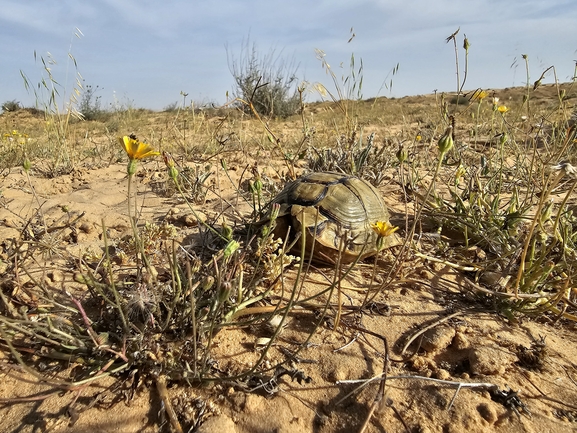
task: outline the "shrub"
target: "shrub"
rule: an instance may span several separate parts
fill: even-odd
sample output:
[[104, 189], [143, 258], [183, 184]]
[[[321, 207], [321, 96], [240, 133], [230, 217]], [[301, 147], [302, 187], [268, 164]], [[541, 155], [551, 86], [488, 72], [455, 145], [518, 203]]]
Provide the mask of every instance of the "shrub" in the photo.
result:
[[12, 112], [17, 111], [22, 108], [20, 102], [15, 100], [10, 100], [12, 101], [7, 101], [2, 104], [2, 111], [5, 112]]
[[107, 115], [106, 111], [101, 108], [101, 96], [96, 95], [99, 89], [99, 86], [86, 85], [81, 95], [80, 101], [78, 104], [78, 111], [85, 120], [106, 120]]
[[287, 117], [296, 113], [300, 105], [300, 98], [297, 87], [299, 82], [297, 75], [299, 65], [295, 64], [294, 57], [288, 60], [282, 56], [282, 50], [279, 54], [273, 47], [264, 55], [258, 51], [256, 44], [251, 45], [248, 39], [242, 45], [240, 57], [237, 61], [233, 56], [228, 56], [229, 69], [235, 80], [235, 88], [232, 94], [239, 100], [241, 109], [248, 114], [253, 114], [250, 103], [259, 115], [275, 117]]

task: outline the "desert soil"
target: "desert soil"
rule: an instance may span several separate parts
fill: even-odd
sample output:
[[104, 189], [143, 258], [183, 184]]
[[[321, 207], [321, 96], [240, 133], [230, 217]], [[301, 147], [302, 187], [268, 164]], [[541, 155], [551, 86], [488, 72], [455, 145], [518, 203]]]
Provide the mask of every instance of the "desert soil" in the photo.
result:
[[[345, 301], [340, 328], [333, 329], [334, 321], [324, 321], [296, 361], [285, 366], [300, 374], [283, 376], [274, 388], [248, 393], [231, 383], [194, 388], [181, 383], [169, 384], [168, 391], [174, 408], [183, 418], [203, 416], [196, 432], [264, 433], [269, 432], [359, 432], [380, 389], [378, 380], [362, 386], [360, 381], [380, 376], [384, 367], [384, 340], [347, 325], [361, 326], [387, 339], [391, 359], [384, 399], [369, 421], [367, 432], [566, 432], [577, 431], [577, 336], [574, 323], [547, 317], [510, 319], [499, 314], [489, 300], [471, 290], [463, 274], [441, 264], [418, 261], [409, 262], [396, 283], [376, 297], [374, 310], [361, 313], [351, 308], [360, 303], [371, 278], [373, 266], [370, 258], [347, 276], [342, 288]], [[170, 430], [155, 387], [144, 384], [132, 396], [128, 385], [109, 378], [77, 392], [59, 393], [43, 399], [50, 386], [20, 369], [3, 346], [0, 368], [0, 432], [69, 432], [144, 433]], [[63, 206], [73, 215], [85, 214], [76, 223], [77, 240], [66, 247], [74, 255], [102, 248], [101, 228], [103, 221], [113, 242], [128, 232], [130, 225], [126, 213], [126, 165], [114, 163], [106, 167], [85, 169], [51, 179], [33, 175], [31, 179], [45, 218], [52, 223], [63, 220]], [[140, 221], [172, 221], [185, 235], [198, 229], [186, 223], [187, 208], [176, 198], [156, 193], [151, 186], [164, 170], [157, 161], [148, 161], [140, 167], [138, 181]], [[0, 209], [0, 243], [4, 247], [21, 235], [22, 227], [39, 207], [23, 172], [16, 168], [0, 181], [5, 206]], [[256, 339], [268, 335], [263, 327], [224, 330], [217, 334], [215, 357], [221, 369], [233, 371], [248, 367], [259, 357]], [[295, 311], [267, 360], [271, 365], [285, 358], [317, 323], [318, 318], [311, 312]], [[381, 189], [399, 225], [405, 226], [400, 192], [393, 182], [385, 182]], [[332, 269], [312, 269], [304, 290], [311, 294], [325, 287]], [[66, 284], [56, 259], [47, 276], [55, 290], [62, 290]], [[205, 204], [197, 206], [209, 219], [221, 210], [222, 201], [209, 198]], [[377, 281], [385, 277], [396, 252], [393, 248], [378, 265]], [[236, 193], [220, 172], [219, 192], [233, 204]], [[494, 383], [502, 393], [501, 400], [487, 389], [468, 389], [465, 384]], [[418, 338], [402, 353], [406, 342], [424, 329], [423, 338]], [[236, 182], [244, 166], [229, 167]], [[66, 408], [77, 398], [73, 414]], [[448, 382], [462, 382], [460, 390]], [[272, 170], [269, 178], [281, 183]]]

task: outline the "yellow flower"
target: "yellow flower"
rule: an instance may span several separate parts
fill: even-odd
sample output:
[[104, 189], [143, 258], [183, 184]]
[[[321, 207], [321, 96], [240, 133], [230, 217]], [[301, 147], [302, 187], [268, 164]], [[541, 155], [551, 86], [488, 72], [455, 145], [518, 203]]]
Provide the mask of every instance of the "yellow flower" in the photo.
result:
[[479, 89], [475, 91], [472, 96], [472, 99], [476, 100], [481, 101], [487, 97], [488, 95], [488, 93], [486, 91]]
[[417, 134], [415, 138], [416, 141], [419, 142], [423, 139], [422, 138], [421, 134]]
[[119, 141], [121, 145], [123, 145], [126, 152], [130, 160], [134, 160], [141, 159], [153, 156], [160, 155], [160, 153], [156, 151], [149, 145], [139, 141], [137, 139], [134, 135], [119, 137]]
[[466, 169], [461, 165], [460, 164], [455, 174], [455, 176], [457, 179], [463, 177], [466, 173]]
[[376, 232], [380, 239], [381, 238], [386, 237], [391, 235], [397, 231], [399, 227], [391, 225], [391, 224], [385, 221], [377, 221], [375, 224], [371, 224], [372, 229]]
[[497, 110], [501, 113], [505, 113], [510, 110], [504, 105], [499, 105], [501, 106], [498, 106]]

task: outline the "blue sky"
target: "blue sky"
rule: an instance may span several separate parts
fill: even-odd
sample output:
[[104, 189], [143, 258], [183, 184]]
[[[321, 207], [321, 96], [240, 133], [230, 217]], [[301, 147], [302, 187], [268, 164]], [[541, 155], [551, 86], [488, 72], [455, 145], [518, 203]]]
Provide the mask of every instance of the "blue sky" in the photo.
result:
[[[454, 49], [444, 39], [460, 27], [458, 42], [460, 48], [464, 34], [470, 41], [469, 74], [465, 89], [511, 87], [525, 84], [526, 74], [522, 54], [529, 56], [531, 81], [536, 80], [545, 68], [555, 65], [558, 81], [565, 82], [572, 78], [577, 57], [577, 3], [573, 0], [363, 0], [293, 0], [289, 1], [235, 0], [91, 0], [0, 0], [0, 103], [15, 99], [28, 106], [34, 105], [34, 97], [25, 90], [20, 70], [35, 84], [43, 78], [40, 56], [48, 59], [48, 52], [57, 63], [51, 67], [54, 77], [70, 92], [76, 70], [67, 55], [70, 51], [86, 84], [99, 87], [98, 93], [105, 106], [114, 100], [137, 107], [161, 109], [173, 102], [182, 101], [181, 90], [198, 102], [225, 103], [226, 91], [233, 91], [233, 79], [228, 68], [227, 51], [238, 58], [243, 41], [249, 36], [264, 55], [273, 47], [300, 63], [299, 75], [311, 83], [320, 82], [330, 90], [334, 88], [315, 55], [315, 49], [322, 49], [338, 77], [347, 72], [351, 53], [364, 64], [363, 97], [412, 95], [443, 91], [454, 91], [456, 87]], [[392, 92], [380, 87], [393, 78]], [[389, 73], [398, 63], [400, 68], [394, 78]], [[555, 77], [550, 72], [545, 82], [552, 83]], [[80, 39], [74, 35], [76, 27], [83, 33]], [[463, 53], [460, 49], [461, 73], [463, 68]], [[356, 36], [349, 42], [351, 27]]]

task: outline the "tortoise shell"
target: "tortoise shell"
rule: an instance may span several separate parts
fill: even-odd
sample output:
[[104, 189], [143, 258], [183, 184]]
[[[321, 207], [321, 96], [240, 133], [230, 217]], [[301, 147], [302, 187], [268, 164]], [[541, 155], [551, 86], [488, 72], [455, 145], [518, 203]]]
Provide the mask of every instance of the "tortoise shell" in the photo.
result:
[[[284, 239], [290, 226], [293, 236], [304, 231], [304, 235], [298, 240], [293, 250], [300, 252], [302, 237], [306, 240], [305, 249], [307, 259], [310, 255], [314, 238], [314, 249], [311, 256], [314, 261], [324, 263], [336, 263], [340, 255], [341, 262], [350, 262], [368, 257], [377, 253], [377, 234], [371, 226], [378, 221], [389, 222], [389, 213], [382, 198], [376, 189], [367, 182], [355, 176], [331, 172], [315, 172], [306, 175], [288, 184], [272, 202], [281, 205], [274, 234]], [[383, 247], [387, 248], [399, 244], [398, 235], [384, 237]]]

